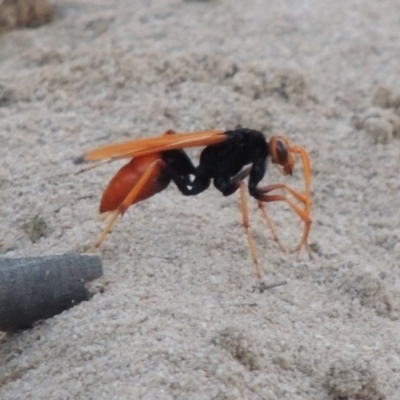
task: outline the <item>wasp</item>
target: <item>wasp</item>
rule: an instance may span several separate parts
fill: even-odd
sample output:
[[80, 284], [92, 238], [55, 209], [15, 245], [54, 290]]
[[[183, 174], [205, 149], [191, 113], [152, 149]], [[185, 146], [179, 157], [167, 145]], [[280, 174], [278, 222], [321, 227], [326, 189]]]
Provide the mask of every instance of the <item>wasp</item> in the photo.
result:
[[[163, 135], [103, 146], [83, 155], [83, 161], [101, 161], [106, 162], [126, 158], [131, 160], [120, 169], [110, 181], [102, 196], [99, 209], [100, 213], [108, 213], [108, 222], [93, 248], [101, 245], [118, 217], [123, 215], [131, 205], [143, 201], [164, 190], [173, 182], [184, 196], [194, 196], [206, 190], [212, 184], [226, 197], [239, 190], [240, 194], [243, 225], [246, 232], [250, 251], [255, 267], [259, 288], [264, 287], [261, 269], [250, 225], [244, 179], [248, 178], [247, 190], [249, 195], [255, 199], [265, 221], [271, 230], [275, 240], [284, 252], [285, 248], [278, 237], [273, 223], [266, 210], [265, 203], [280, 201], [286, 202], [304, 223], [302, 237], [296, 249], [298, 255], [303, 247], [311, 254], [307, 241], [312, 223], [310, 215], [311, 207], [311, 167], [309, 155], [304, 148], [292, 144], [286, 136], [272, 136], [268, 142], [260, 131], [240, 127], [232, 130], [209, 130], [190, 133], [176, 133], [172, 130], [168, 130]], [[295, 164], [296, 155], [300, 157], [302, 162], [305, 188], [302, 193], [282, 182], [264, 186], [259, 185], [265, 174], [268, 160], [277, 166], [283, 175], [292, 175]], [[200, 155], [199, 163], [196, 167], [183, 149], [200, 146], [204, 148]]]

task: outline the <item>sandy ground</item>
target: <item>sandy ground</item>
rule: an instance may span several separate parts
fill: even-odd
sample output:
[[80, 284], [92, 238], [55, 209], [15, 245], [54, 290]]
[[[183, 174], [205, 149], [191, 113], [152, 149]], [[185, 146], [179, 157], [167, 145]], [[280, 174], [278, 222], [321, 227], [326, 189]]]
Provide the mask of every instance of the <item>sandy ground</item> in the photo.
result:
[[[282, 132], [309, 151], [313, 167], [313, 225], [310, 237], [314, 260], [303, 253], [299, 259], [280, 252], [252, 202], [252, 224], [267, 283], [286, 279], [289, 284], [261, 293], [252, 292], [255, 276], [241, 222], [238, 194], [225, 198], [213, 188], [194, 198], [183, 197], [172, 184], [164, 193], [134, 207], [118, 223], [99, 252], [105, 265], [104, 293], [28, 331], [0, 338], [0, 399], [12, 399], [394, 399], [400, 398], [400, 211], [400, 2], [391, 0], [364, 2], [356, 0], [320, 1], [214, 1], [150, 0], [126, 1], [87, 0], [58, 2], [54, 22], [36, 29], [16, 30], [0, 35], [0, 254], [10, 256], [26, 256], [84, 250], [94, 242], [104, 223], [97, 220], [98, 201], [107, 182], [121, 165], [116, 163], [79, 175], [72, 159], [101, 144], [159, 134], [169, 128], [185, 131], [242, 126], [262, 130], [267, 136]], [[268, 206], [283, 241], [293, 249], [302, 234], [296, 217], [282, 203]], [[40, 215], [48, 226], [43, 237], [32, 244], [23, 226], [35, 215]], [[292, 178], [283, 178], [271, 167], [264, 182], [284, 181], [301, 189], [301, 167]]]

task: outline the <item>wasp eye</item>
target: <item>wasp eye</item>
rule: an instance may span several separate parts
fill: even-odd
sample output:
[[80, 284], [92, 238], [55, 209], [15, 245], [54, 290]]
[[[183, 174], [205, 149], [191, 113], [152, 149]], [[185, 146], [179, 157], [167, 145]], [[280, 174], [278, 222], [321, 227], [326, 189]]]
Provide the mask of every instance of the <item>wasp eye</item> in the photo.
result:
[[277, 140], [276, 145], [275, 152], [276, 150], [277, 163], [281, 165], [283, 165], [287, 162], [288, 158], [288, 153], [286, 145], [282, 140]]

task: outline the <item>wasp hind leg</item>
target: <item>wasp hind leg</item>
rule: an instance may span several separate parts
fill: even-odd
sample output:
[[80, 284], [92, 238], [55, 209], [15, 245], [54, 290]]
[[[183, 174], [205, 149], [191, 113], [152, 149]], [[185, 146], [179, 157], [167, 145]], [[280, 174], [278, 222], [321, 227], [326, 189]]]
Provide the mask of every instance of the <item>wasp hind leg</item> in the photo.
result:
[[87, 251], [93, 252], [101, 246], [114, 224], [117, 219], [121, 214], [121, 217], [130, 206], [135, 203], [137, 199], [145, 188], [151, 178], [152, 179], [157, 171], [164, 163], [160, 160], [157, 160], [151, 163], [147, 169], [137, 182], [132, 188], [128, 194], [115, 211], [109, 212], [105, 219], [109, 219], [108, 220], [106, 225], [95, 244]]

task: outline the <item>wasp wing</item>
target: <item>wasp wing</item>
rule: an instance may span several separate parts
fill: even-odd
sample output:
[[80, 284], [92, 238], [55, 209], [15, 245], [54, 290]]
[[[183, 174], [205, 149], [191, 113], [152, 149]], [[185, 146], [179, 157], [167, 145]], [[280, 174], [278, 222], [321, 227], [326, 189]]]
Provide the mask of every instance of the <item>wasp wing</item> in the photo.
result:
[[160, 136], [148, 138], [144, 138], [116, 144], [107, 145], [86, 153], [83, 157], [85, 161], [96, 161], [106, 159], [114, 160], [114, 159], [138, 157], [148, 154], [191, 147], [206, 146], [223, 142], [227, 139], [224, 131], [220, 130], [209, 130], [200, 132], [186, 133], [175, 133], [172, 131], [168, 131], [164, 134]]

